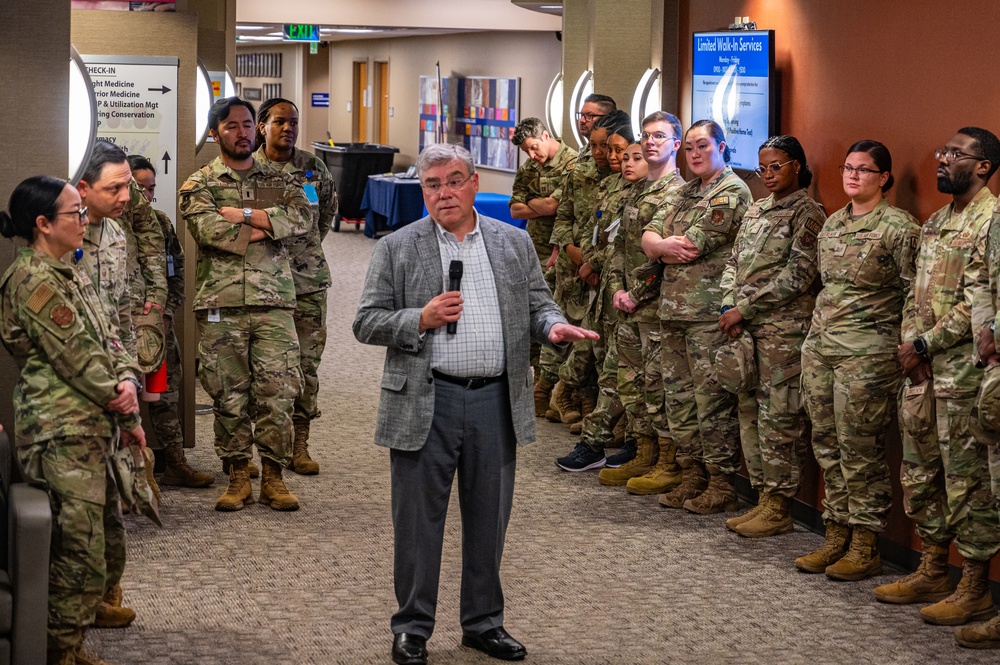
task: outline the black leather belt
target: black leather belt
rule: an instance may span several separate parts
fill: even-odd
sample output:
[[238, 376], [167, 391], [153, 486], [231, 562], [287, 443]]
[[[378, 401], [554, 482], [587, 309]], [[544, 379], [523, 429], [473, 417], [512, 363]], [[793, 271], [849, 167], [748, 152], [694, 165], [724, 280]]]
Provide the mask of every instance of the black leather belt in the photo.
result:
[[497, 376], [489, 377], [458, 377], [442, 373], [436, 370], [431, 370], [435, 379], [461, 386], [469, 390], [476, 390], [491, 384], [506, 379], [506, 373]]

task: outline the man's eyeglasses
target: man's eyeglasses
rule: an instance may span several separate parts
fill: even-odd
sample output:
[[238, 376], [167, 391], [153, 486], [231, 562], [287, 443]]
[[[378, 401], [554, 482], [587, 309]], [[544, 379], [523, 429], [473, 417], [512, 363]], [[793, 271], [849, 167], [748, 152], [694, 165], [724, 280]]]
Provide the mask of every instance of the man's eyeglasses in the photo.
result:
[[783, 163], [773, 163], [766, 165], [759, 166], [753, 170], [759, 177], [763, 177], [768, 172], [774, 174], [778, 174], [784, 166], [796, 160], [791, 159]]
[[599, 118], [605, 117], [606, 114], [596, 114], [590, 113], [576, 112], [575, 116], [577, 120], [584, 119], [591, 122]]
[[471, 175], [463, 179], [459, 178], [452, 178], [444, 182], [421, 183], [422, 189], [429, 194], [436, 195], [440, 193], [443, 187], [447, 187], [450, 191], [455, 192], [460, 191], [472, 179]]
[[78, 210], [66, 211], [62, 211], [55, 213], [55, 216], [66, 215], [76, 215], [81, 223], [83, 221], [87, 218], [88, 207], [84, 206]]
[[842, 175], [850, 177], [851, 175], [856, 174], [860, 177], [865, 177], [871, 174], [879, 174], [883, 171], [860, 167], [856, 168], [845, 164], [838, 167]]
[[674, 137], [661, 132], [647, 133], [643, 131], [640, 135], [640, 140], [643, 142], [647, 142], [652, 141], [657, 143], [661, 143]]
[[934, 151], [934, 155], [937, 160], [949, 163], [963, 159], [987, 160], [982, 156], [968, 154], [954, 148], [950, 148], [942, 147]]

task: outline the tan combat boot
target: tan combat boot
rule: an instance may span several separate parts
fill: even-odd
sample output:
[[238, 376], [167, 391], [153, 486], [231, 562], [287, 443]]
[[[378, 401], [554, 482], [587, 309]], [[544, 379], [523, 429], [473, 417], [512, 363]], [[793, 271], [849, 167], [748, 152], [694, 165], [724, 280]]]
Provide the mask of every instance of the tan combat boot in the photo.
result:
[[631, 494], [640, 495], [648, 495], [664, 493], [681, 482], [682, 476], [680, 468], [675, 459], [676, 453], [676, 446], [671, 439], [661, 436], [658, 440], [659, 451], [656, 465], [644, 474], [630, 479], [626, 482], [626, 491]]
[[979, 561], [964, 559], [962, 577], [954, 593], [943, 600], [921, 609], [920, 614], [924, 621], [936, 625], [960, 625], [975, 621], [986, 620], [996, 616], [997, 612], [993, 605], [988, 576], [989, 561]]
[[948, 556], [949, 552], [947, 544], [940, 545], [924, 541], [920, 563], [915, 571], [895, 582], [879, 586], [874, 589], [874, 595], [878, 601], [895, 604], [909, 604], [921, 602], [935, 602], [947, 598], [954, 590], [949, 578]]
[[701, 494], [707, 487], [706, 471], [703, 463], [689, 457], [682, 457], [677, 460], [682, 470], [682, 478], [681, 483], [668, 492], [660, 495], [658, 499], [659, 505], [672, 508], [682, 508], [685, 502]]
[[166, 462], [166, 466], [160, 482], [164, 485], [194, 488], [204, 488], [212, 485], [215, 480], [214, 476], [208, 473], [198, 471], [188, 464], [181, 441], [176, 441], [164, 448], [164, 454]]
[[837, 561], [847, 553], [851, 530], [848, 526], [839, 524], [831, 521], [826, 521], [825, 543], [812, 553], [796, 558], [794, 562], [796, 567], [802, 572], [813, 573], [823, 573], [829, 566]]
[[751, 520], [765, 508], [765, 495], [761, 490], [758, 495], [758, 503], [747, 511], [735, 517], [730, 518], [726, 520], [725, 525], [728, 530], [735, 531], [736, 527]]
[[308, 451], [308, 440], [310, 428], [309, 420], [304, 422], [294, 422], [294, 429], [293, 454], [289, 468], [299, 475], [315, 475], [319, 473], [319, 464], [310, 458]]
[[563, 381], [559, 381], [554, 388], [550, 402], [550, 411], [556, 414], [556, 421], [551, 417], [548, 411], [545, 416], [547, 419], [554, 422], [560, 422], [564, 424], [572, 424], [582, 419], [582, 414], [580, 413], [579, 398], [573, 388], [567, 385]]
[[123, 628], [131, 624], [137, 616], [133, 609], [122, 606], [122, 589], [119, 583], [107, 590], [101, 603], [98, 607], [93, 625], [96, 628]]
[[98, 656], [87, 651], [86, 651], [81, 644], [75, 652], [75, 660], [71, 661], [76, 665], [113, 665], [109, 662], [104, 660]]
[[1000, 615], [985, 623], [981, 623], [956, 629], [954, 637], [956, 643], [964, 647], [978, 649], [1000, 649]]
[[792, 532], [794, 528], [791, 513], [792, 498], [781, 495], [768, 493], [762, 496], [761, 504], [762, 508], [753, 518], [738, 525], [733, 530], [739, 535], [751, 538], [763, 538]]
[[533, 390], [533, 394], [535, 407], [535, 413], [536, 417], [544, 417], [548, 409], [554, 385], [546, 380], [540, 377], [535, 382]]
[[233, 460], [225, 459], [223, 467], [228, 467], [229, 475], [229, 483], [225, 493], [218, 498], [216, 505], [216, 510], [223, 511], [239, 511], [248, 504], [253, 503], [253, 494], [247, 459], [237, 459]]
[[702, 493], [685, 501], [682, 505], [684, 509], [701, 515], [716, 514], [722, 512], [733, 512], [739, 509], [739, 503], [733, 483], [733, 474], [724, 474], [717, 465], [706, 465], [709, 475], [707, 487]]
[[625, 444], [626, 436], [627, 418], [623, 413], [616, 422], [612, 432], [613, 441], [611, 447], [622, 448]]
[[[260, 470], [258, 466], [251, 456], [248, 460], [248, 472], [249, 478], [254, 479], [258, 478], [260, 474]], [[230, 463], [228, 458], [222, 460], [222, 469], [225, 474], [229, 475], [230, 471]]]
[[878, 549], [878, 533], [862, 527], [856, 527], [852, 530], [850, 547], [845, 555], [825, 569], [825, 574], [831, 579], [842, 581], [858, 581], [879, 574], [881, 570], [881, 561]]
[[643, 436], [636, 439], [636, 454], [634, 458], [618, 467], [610, 468], [602, 468], [598, 475], [599, 484], [613, 486], [625, 485], [632, 478], [641, 476], [650, 470], [653, 466], [657, 457], [657, 445], [652, 438]]
[[286, 487], [283, 481], [281, 467], [278, 463], [270, 459], [262, 457], [262, 477], [259, 501], [263, 504], [279, 511], [293, 511], [299, 509], [299, 500]]

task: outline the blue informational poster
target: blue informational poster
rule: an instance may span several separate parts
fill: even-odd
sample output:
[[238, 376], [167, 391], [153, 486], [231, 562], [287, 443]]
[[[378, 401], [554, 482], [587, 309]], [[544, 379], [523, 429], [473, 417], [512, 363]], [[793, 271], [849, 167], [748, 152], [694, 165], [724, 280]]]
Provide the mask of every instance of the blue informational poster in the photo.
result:
[[731, 153], [731, 167], [751, 170], [758, 166], [758, 148], [776, 129], [772, 90], [773, 80], [774, 31], [733, 31], [728, 32], [693, 33], [692, 122], [706, 118], [713, 119], [724, 128]]

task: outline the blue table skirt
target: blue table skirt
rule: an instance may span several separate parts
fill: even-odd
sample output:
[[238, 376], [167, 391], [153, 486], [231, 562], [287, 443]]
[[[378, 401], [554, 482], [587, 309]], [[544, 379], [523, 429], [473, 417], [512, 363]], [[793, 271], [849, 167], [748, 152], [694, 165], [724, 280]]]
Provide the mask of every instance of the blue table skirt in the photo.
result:
[[415, 179], [404, 179], [391, 176], [369, 176], [360, 209], [366, 213], [365, 236], [374, 237], [379, 233], [400, 228], [422, 217], [423, 199], [419, 181]]

